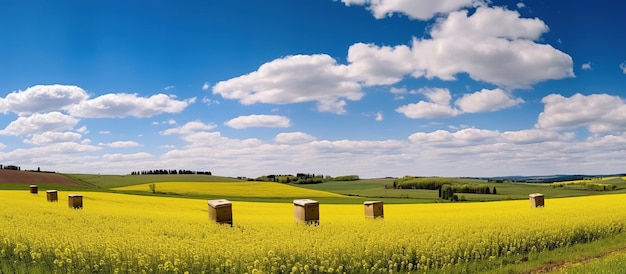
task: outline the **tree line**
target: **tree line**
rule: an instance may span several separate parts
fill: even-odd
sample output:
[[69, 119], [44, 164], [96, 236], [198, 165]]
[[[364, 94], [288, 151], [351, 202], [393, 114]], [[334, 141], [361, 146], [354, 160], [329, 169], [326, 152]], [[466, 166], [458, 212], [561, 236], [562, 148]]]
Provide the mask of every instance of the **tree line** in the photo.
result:
[[131, 175], [151, 175], [172, 174], [198, 174], [207, 175], [211, 175], [213, 174], [209, 171], [197, 171], [178, 169], [180, 170], [172, 169], [155, 169], [153, 170], [133, 171], [132, 170]]

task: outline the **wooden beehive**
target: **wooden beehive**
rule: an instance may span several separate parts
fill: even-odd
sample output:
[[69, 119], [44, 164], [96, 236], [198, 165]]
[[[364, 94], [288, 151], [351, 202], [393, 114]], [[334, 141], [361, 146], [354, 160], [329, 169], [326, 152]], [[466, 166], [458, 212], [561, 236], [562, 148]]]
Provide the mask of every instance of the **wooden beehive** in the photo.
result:
[[69, 194], [68, 197], [68, 202], [69, 208], [78, 209], [82, 209], [83, 207], [83, 196], [78, 194]]
[[38, 186], [36, 185], [31, 185], [29, 186], [30, 188], [30, 193], [33, 194], [38, 194]]
[[384, 218], [383, 203], [382, 201], [366, 201], [364, 203], [365, 217], [370, 218]]
[[58, 195], [57, 190], [48, 190], [46, 191], [47, 201], [52, 202], [57, 202], [58, 200]]
[[317, 201], [309, 199], [301, 199], [297, 200], [294, 200], [294, 221], [301, 223], [312, 224], [319, 225], [319, 204]]
[[544, 207], [544, 195], [539, 193], [529, 194], [530, 203], [531, 207]]
[[230, 201], [223, 199], [216, 200], [209, 200], [208, 203], [209, 207], [208, 208], [209, 218], [219, 224], [229, 224], [232, 226], [233, 222], [232, 221], [232, 204]]

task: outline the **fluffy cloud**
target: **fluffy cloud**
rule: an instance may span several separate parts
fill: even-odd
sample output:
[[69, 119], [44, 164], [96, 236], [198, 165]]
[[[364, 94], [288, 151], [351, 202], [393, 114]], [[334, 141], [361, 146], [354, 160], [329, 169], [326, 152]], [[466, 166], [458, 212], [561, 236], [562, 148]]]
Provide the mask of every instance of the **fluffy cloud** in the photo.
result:
[[602, 133], [619, 132], [626, 130], [626, 103], [621, 97], [604, 94], [583, 95], [578, 93], [568, 98], [558, 94], [552, 94], [545, 97], [541, 100], [544, 104], [544, 111], [539, 114], [538, 120], [536, 125], [538, 128], [559, 130], [586, 127], [590, 132], [598, 134]]
[[469, 113], [474, 113], [495, 111], [514, 106], [524, 102], [524, 100], [520, 98], [515, 98], [503, 90], [501, 89], [490, 90], [484, 89], [483, 90], [470, 94], [463, 95], [460, 99], [456, 100], [455, 104], [464, 112]]
[[79, 140], [81, 138], [81, 134], [74, 132], [56, 132], [51, 131], [47, 132], [44, 132], [40, 134], [35, 134], [29, 139], [25, 139], [24, 142], [29, 144], [38, 145], [46, 145], [54, 143], [65, 142], [71, 142]]
[[68, 85], [38, 85], [30, 87], [23, 91], [18, 91], [10, 93], [4, 98], [0, 98], [0, 112], [6, 113], [10, 111], [22, 115], [36, 113], [43, 113], [62, 109], [70, 105], [78, 103], [88, 98], [87, 93], [80, 87]]
[[619, 65], [621, 66], [619, 66], [623, 73], [626, 74], [626, 61], [623, 62]]
[[289, 118], [283, 116], [275, 115], [251, 115], [247, 116], [240, 116], [232, 119], [224, 123], [229, 127], [239, 129], [255, 127], [285, 128], [290, 126], [290, 122]]
[[381, 47], [371, 44], [358, 43], [351, 46], [348, 51], [348, 56], [347, 60], [351, 63], [349, 67], [349, 72], [351, 76], [361, 81], [366, 85], [389, 85], [399, 82], [407, 74], [411, 73], [414, 69], [413, 62], [411, 62], [412, 56], [411, 50], [408, 46], [402, 45], [393, 47], [385, 46]]
[[396, 111], [403, 114], [407, 117], [415, 119], [424, 118], [444, 118], [456, 116], [462, 113], [458, 109], [453, 109], [450, 105], [451, 95], [449, 90], [438, 88], [433, 89], [423, 89], [419, 91], [425, 95], [431, 102], [423, 101], [402, 106], [396, 109]]
[[37, 113], [26, 117], [19, 117], [8, 125], [4, 130], [0, 130], [0, 135], [29, 136], [27, 135], [42, 133], [50, 131], [64, 131], [72, 129], [78, 122], [77, 119], [59, 112], [48, 112], [50, 113], [41, 114]]
[[148, 159], [152, 157], [152, 155], [148, 153], [144, 152], [139, 152], [141, 153], [127, 154], [106, 154], [102, 156], [103, 159], [109, 161], [120, 161], [139, 160]]
[[324, 54], [317, 55], [303, 55], [289, 56], [271, 61], [260, 66], [258, 70], [242, 76], [219, 82], [213, 86], [213, 93], [228, 99], [235, 99], [246, 105], [258, 103], [284, 104], [306, 102], [318, 102], [318, 111], [340, 113], [344, 113], [345, 100], [360, 100], [363, 95], [361, 87], [357, 81], [348, 76], [348, 67], [344, 65], [338, 65], [332, 57]]
[[124, 148], [139, 147], [142, 145], [134, 141], [114, 141], [116, 142], [106, 143], [101, 143], [97, 145], [113, 148]]
[[277, 134], [274, 140], [278, 143], [296, 144], [299, 143], [307, 143], [315, 140], [317, 139], [313, 136], [302, 132], [290, 132], [286, 133], [281, 133]]
[[211, 123], [207, 124], [204, 123], [199, 121], [193, 121], [187, 123], [182, 126], [165, 130], [161, 132], [161, 135], [175, 135], [173, 134], [182, 135], [189, 135], [199, 131], [207, 131], [216, 128], [216, 125]]
[[591, 68], [591, 62], [587, 62], [587, 63], [582, 64], [581, 69], [586, 70], [590, 70]]
[[209, 82], [205, 82], [202, 87], [202, 90], [205, 91], [209, 89], [210, 88], [210, 84]]
[[143, 118], [152, 116], [163, 113], [179, 113], [185, 109], [188, 105], [195, 102], [195, 97], [185, 100], [176, 100], [176, 97], [172, 95], [158, 94], [148, 97], [140, 97], [136, 94], [117, 93], [119, 94], [106, 94], [93, 99], [83, 101], [75, 105], [69, 106], [67, 109], [72, 116], [91, 118], [113, 118], [134, 117]]
[[366, 5], [376, 19], [381, 19], [394, 13], [399, 13], [407, 15], [409, 18], [423, 20], [427, 20], [438, 14], [445, 14], [462, 8], [481, 4], [483, 1], [471, 0], [423, 0], [419, 1], [409, 0], [341, 0], [346, 6], [353, 5]]
[[574, 137], [573, 133], [568, 133], [560, 134], [554, 131], [534, 129], [515, 131], [510, 131], [502, 132], [495, 130], [488, 130], [482, 129], [469, 128], [451, 132], [444, 130], [438, 130], [430, 133], [420, 132], [415, 133], [409, 136], [410, 141], [421, 146], [450, 147], [468, 147], [481, 145], [510, 144], [522, 145], [555, 141], [564, 141], [572, 139]]
[[432, 39], [414, 39], [412, 47], [416, 69], [413, 73], [413, 77], [424, 76], [429, 79], [436, 77], [445, 80], [454, 80], [457, 73], [468, 73], [472, 79], [507, 87], [516, 88], [525, 88], [540, 81], [573, 77], [573, 63], [570, 56], [548, 45], [533, 42], [543, 33], [549, 29], [540, 19], [532, 19], [520, 18], [518, 12], [496, 8], [480, 7], [471, 17], [466, 10], [451, 13], [448, 17], [437, 22], [431, 32]]
[[467, 73], [472, 79], [510, 88], [527, 88], [536, 83], [547, 80], [573, 77], [573, 62], [570, 56], [548, 45], [533, 42], [540, 39], [542, 34], [548, 31], [547, 25], [539, 19], [521, 18], [519, 13], [501, 8], [479, 7], [474, 14], [468, 15], [467, 9], [450, 13], [448, 17], [437, 20], [430, 31], [430, 38], [414, 39], [410, 47], [402, 45], [392, 47], [358, 43], [349, 48], [350, 73], [366, 85], [386, 85], [396, 83], [409, 74], [416, 78], [424, 77], [428, 79], [437, 78], [453, 81], [458, 73]]

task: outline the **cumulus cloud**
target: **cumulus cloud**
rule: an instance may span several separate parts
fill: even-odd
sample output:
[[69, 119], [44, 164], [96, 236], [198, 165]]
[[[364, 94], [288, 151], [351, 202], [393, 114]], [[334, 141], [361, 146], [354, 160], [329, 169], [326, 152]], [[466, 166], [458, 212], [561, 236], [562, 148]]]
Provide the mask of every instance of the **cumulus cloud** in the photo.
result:
[[467, 73], [472, 79], [510, 88], [527, 88], [536, 83], [547, 80], [574, 77], [572, 60], [570, 56], [548, 45], [535, 42], [540, 39], [542, 34], [549, 30], [548, 26], [538, 18], [521, 18], [518, 12], [496, 7], [480, 7], [470, 16], [467, 10], [452, 12], [445, 18], [439, 18], [430, 30], [430, 38], [414, 38], [411, 46], [400, 45], [392, 47], [358, 43], [350, 47], [348, 55], [350, 73], [366, 85], [387, 85], [396, 83], [409, 74], [416, 78], [423, 77], [428, 79], [439, 78], [445, 80], [455, 80], [458, 73]]
[[43, 114], [36, 113], [30, 116], [25, 116], [19, 117], [8, 125], [4, 130], [0, 130], [0, 135], [26, 136], [51, 131], [66, 131], [71, 129], [78, 123], [77, 119], [59, 112], [51, 112]]
[[36, 113], [42, 113], [59, 110], [71, 105], [78, 103], [88, 98], [87, 93], [80, 87], [68, 85], [37, 85], [23, 90], [15, 91], [9, 94], [4, 98], [0, 98], [0, 112], [4, 113], [13, 112], [22, 115], [26, 115]]
[[536, 127], [546, 129], [552, 129], [556, 130], [586, 127], [590, 132], [598, 134], [604, 133], [619, 132], [626, 130], [626, 104], [624, 100], [618, 96], [614, 96], [606, 94], [598, 94], [584, 95], [577, 93], [568, 98], [558, 94], [552, 94], [545, 97], [541, 100], [544, 104], [544, 111], [539, 115]]
[[260, 66], [258, 70], [242, 76], [219, 82], [213, 86], [213, 93], [218, 94], [225, 98], [238, 100], [245, 105], [260, 103], [282, 104], [308, 102], [317, 102], [319, 111], [338, 113], [345, 113], [346, 100], [356, 101], [361, 99], [363, 95], [360, 84], [349, 76], [347, 66], [337, 64], [335, 59], [324, 54], [304, 55], [289, 56], [271, 61]]
[[224, 123], [226, 125], [232, 128], [241, 129], [255, 127], [284, 128], [291, 126], [289, 118], [283, 116], [275, 115], [249, 115], [247, 116], [240, 116], [232, 119]]
[[44, 132], [40, 134], [33, 134], [30, 139], [25, 139], [24, 142], [28, 144], [38, 145], [38, 146], [51, 144], [53, 143], [68, 142], [72, 142], [76, 141], [80, 139], [82, 135], [78, 133], [66, 131], [67, 132], [61, 132], [47, 131], [49, 132]]
[[106, 143], [101, 143], [97, 145], [102, 146], [104, 146], [112, 148], [127, 148], [138, 147], [142, 146], [142, 145], [134, 141], [114, 141], [116, 142]]
[[176, 100], [176, 96], [172, 95], [158, 94], [147, 97], [141, 97], [136, 94], [119, 93], [117, 94], [107, 94], [88, 100], [83, 101], [75, 105], [69, 106], [67, 109], [70, 114], [77, 117], [94, 118], [115, 118], [132, 117], [143, 118], [165, 113], [180, 113], [190, 104], [195, 103], [195, 97], [185, 100]]
[[278, 143], [294, 144], [303, 143], [307, 143], [315, 140], [317, 139], [313, 136], [302, 132], [289, 132], [285, 133], [281, 133], [277, 134], [274, 140]]
[[141, 153], [127, 154], [105, 154], [101, 157], [105, 160], [110, 161], [122, 161], [135, 160], [139, 160], [148, 159], [152, 157], [152, 155], [148, 153], [144, 152], [139, 152]]
[[587, 63], [582, 64], [581, 69], [586, 70], [590, 70], [591, 68], [591, 62], [587, 62]]
[[349, 47], [347, 60], [351, 63], [349, 67], [349, 75], [361, 81], [367, 86], [378, 85], [389, 85], [399, 82], [407, 74], [415, 70], [413, 62], [411, 62], [412, 56], [411, 50], [408, 46], [400, 45], [394, 47], [384, 46], [380, 47], [372, 44], [357, 43]]
[[517, 88], [526, 88], [535, 83], [552, 79], [559, 79], [574, 76], [571, 57], [549, 45], [533, 42], [549, 29], [544, 22], [538, 19], [520, 18], [519, 13], [501, 8], [482, 7], [477, 9], [475, 13], [469, 16], [466, 10], [451, 13], [447, 18], [439, 20], [433, 27], [431, 31], [432, 39], [414, 39], [412, 49], [416, 70], [411, 74], [415, 77], [423, 76], [429, 79], [436, 77], [445, 80], [454, 80], [457, 73], [468, 73], [472, 79], [506, 87]]
[[522, 2], [518, 2], [516, 5], [518, 9], [522, 9], [523, 8], [527, 6]]
[[376, 19], [380, 19], [398, 13], [403, 14], [413, 19], [427, 20], [438, 14], [445, 14], [459, 9], [464, 7], [468, 7], [481, 4], [483, 1], [471, 0], [423, 0], [419, 1], [409, 0], [341, 0], [346, 6], [355, 5], [366, 5]]
[[378, 121], [383, 121], [383, 116], [382, 112], [378, 112], [377, 111], [375, 120]]
[[425, 132], [418, 132], [409, 136], [409, 140], [416, 144], [423, 145], [427, 145], [439, 147], [467, 147], [491, 144], [519, 144], [517, 145], [540, 143], [554, 141], [564, 141], [572, 139], [574, 137], [573, 133], [565, 133], [561, 134], [554, 131], [535, 129], [502, 132], [495, 130], [490, 130], [471, 128], [467, 128], [453, 132], [442, 130], [427, 133]]
[[626, 61], [623, 62], [619, 65], [621, 66], [619, 66], [623, 73], [626, 74]]
[[474, 113], [495, 111], [511, 107], [522, 103], [525, 101], [520, 98], [515, 98], [503, 90], [499, 89], [490, 90], [486, 89], [481, 89], [483, 90], [470, 94], [465, 94], [454, 103], [464, 112], [469, 113]]
[[202, 87], [202, 90], [205, 91], [209, 89], [210, 88], [210, 84], [209, 82], [205, 82]]
[[199, 131], [207, 131], [216, 128], [216, 125], [212, 123], [204, 123], [200, 121], [193, 121], [185, 124], [179, 127], [171, 128], [160, 132], [161, 135], [175, 135], [173, 134], [182, 135], [189, 135]]
[[415, 119], [426, 118], [444, 118], [453, 117], [461, 114], [461, 111], [454, 109], [450, 106], [451, 95], [449, 89], [437, 88], [431, 89], [421, 89], [419, 92], [424, 94], [428, 98], [430, 102], [424, 101], [419, 102], [402, 106], [396, 109], [396, 111], [403, 114], [407, 117]]

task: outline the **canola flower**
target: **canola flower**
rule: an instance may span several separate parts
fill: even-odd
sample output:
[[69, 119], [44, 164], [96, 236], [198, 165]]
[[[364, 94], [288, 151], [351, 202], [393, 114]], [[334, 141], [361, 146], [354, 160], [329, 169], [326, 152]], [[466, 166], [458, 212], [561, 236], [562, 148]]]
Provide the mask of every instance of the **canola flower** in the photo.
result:
[[310, 226], [294, 223], [292, 203], [274, 203], [233, 202], [233, 227], [215, 224], [208, 219], [207, 200], [139, 196], [94, 192], [84, 192], [84, 208], [80, 210], [68, 209], [66, 193], [59, 193], [59, 203], [47, 202], [44, 195], [33, 195], [25, 191], [0, 191], [0, 266], [17, 267], [13, 272], [48, 273], [360, 273], [421, 272], [429, 270], [444, 270], [459, 264], [541, 251], [593, 240], [622, 232], [626, 227], [625, 194], [557, 199], [546, 199], [546, 208], [530, 208], [528, 200], [476, 203], [385, 205], [385, 219], [365, 219], [363, 205], [320, 204], [320, 226]]
[[[269, 182], [161, 182], [153, 184], [158, 191], [169, 193], [186, 194], [203, 194], [245, 197], [263, 197], [267, 198], [284, 197], [311, 197], [315, 198], [320, 197], [347, 197], [343, 195], [329, 192], [298, 187], [279, 183]], [[113, 190], [150, 192], [150, 184], [139, 184], [130, 186], [115, 188]]]

